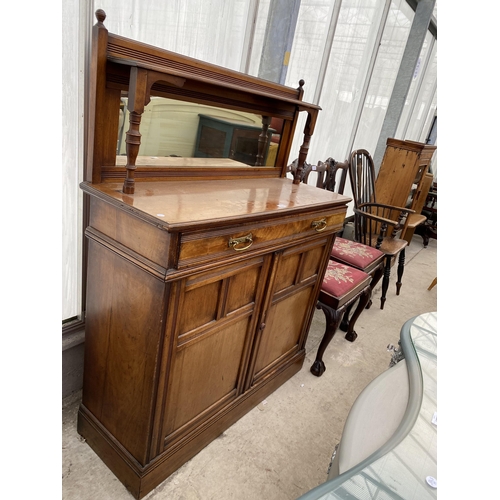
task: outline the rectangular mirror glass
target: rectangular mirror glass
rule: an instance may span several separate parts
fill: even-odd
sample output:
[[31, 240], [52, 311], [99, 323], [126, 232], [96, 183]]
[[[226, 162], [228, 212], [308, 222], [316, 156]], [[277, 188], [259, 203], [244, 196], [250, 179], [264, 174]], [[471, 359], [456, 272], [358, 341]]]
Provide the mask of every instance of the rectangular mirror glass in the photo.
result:
[[[168, 157], [230, 159], [249, 166], [265, 166], [274, 167], [279, 145], [283, 119], [267, 118], [268, 127], [266, 135], [261, 137], [262, 146], [261, 157], [259, 159], [259, 141], [263, 128], [263, 115], [156, 96], [152, 96], [142, 115], [140, 124], [141, 142], [139, 151], [140, 163], [149, 162], [158, 164], [158, 159]], [[127, 107], [127, 97], [124, 93], [121, 99], [117, 144], [117, 156], [126, 158], [126, 134], [129, 128], [129, 113]], [[117, 164], [123, 163], [123, 158], [117, 158]]]

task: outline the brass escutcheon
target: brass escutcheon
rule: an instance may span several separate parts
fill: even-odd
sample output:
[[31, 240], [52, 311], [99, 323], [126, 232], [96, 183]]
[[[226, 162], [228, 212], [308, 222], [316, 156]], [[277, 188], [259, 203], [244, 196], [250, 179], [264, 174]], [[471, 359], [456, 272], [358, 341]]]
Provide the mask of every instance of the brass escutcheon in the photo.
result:
[[[228, 242], [228, 246], [232, 248], [236, 251], [242, 251], [247, 249], [253, 244], [252, 233], [249, 233], [248, 235], [241, 237], [237, 238], [233, 238], [231, 237]], [[249, 244], [243, 247], [237, 248], [237, 245], [244, 244], [244, 243], [248, 243]]]

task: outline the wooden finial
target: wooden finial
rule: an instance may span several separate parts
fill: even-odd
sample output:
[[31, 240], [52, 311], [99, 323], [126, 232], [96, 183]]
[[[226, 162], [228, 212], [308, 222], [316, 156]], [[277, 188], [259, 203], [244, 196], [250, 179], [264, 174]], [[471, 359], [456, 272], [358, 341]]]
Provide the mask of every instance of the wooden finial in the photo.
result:
[[98, 9], [97, 11], [96, 9], [95, 15], [97, 19], [98, 23], [102, 24], [106, 18], [106, 14], [104, 10], [100, 9]]
[[304, 94], [304, 90], [303, 87], [305, 83], [305, 82], [302, 78], [299, 82], [299, 87], [297, 88], [298, 94], [298, 99], [301, 100], [302, 100]]

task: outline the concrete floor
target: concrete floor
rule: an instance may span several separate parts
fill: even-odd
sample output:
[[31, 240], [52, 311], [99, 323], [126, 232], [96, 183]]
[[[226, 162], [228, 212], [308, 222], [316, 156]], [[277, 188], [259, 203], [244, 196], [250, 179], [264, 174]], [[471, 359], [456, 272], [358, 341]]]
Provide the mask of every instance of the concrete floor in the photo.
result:
[[[144, 498], [150, 500], [254, 500], [258, 499], [279, 500], [293, 500], [326, 480], [327, 470], [334, 447], [339, 442], [346, 417], [356, 397], [369, 382], [388, 368], [391, 356], [387, 349], [388, 344], [397, 344], [401, 327], [405, 321], [419, 314], [437, 310], [437, 286], [428, 292], [428, 287], [437, 274], [437, 241], [431, 239], [428, 248], [423, 249], [421, 236], [415, 236], [406, 253], [406, 263], [401, 296], [395, 296], [395, 268], [393, 268], [385, 309], [379, 310], [380, 286], [375, 289], [372, 308], [363, 312], [355, 326], [359, 337], [353, 344], [345, 340], [343, 332], [338, 331], [325, 353], [324, 359], [327, 369], [322, 377], [316, 378], [309, 371], [324, 332], [325, 320], [322, 311], [316, 311], [310, 331], [306, 348], [307, 356], [302, 370], [215, 440]], [[81, 441], [76, 431], [76, 416], [81, 397], [80, 392], [63, 399], [62, 499], [71, 500], [132, 500], [132, 496], [85, 442]]]

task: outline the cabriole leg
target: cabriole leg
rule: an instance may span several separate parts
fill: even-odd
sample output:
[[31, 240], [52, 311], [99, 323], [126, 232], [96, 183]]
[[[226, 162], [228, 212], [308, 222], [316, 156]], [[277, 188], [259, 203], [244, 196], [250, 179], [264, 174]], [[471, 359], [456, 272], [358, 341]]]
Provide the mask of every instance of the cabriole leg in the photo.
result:
[[360, 315], [365, 308], [371, 297], [371, 286], [369, 286], [364, 289], [359, 298], [359, 302], [352, 316], [349, 321], [348, 330], [345, 336], [345, 339], [351, 342], [354, 342], [358, 336], [354, 329], [355, 324]]
[[348, 331], [350, 319], [350, 315], [354, 302], [351, 302], [345, 309], [345, 311], [340, 324], [339, 327], [341, 331], [346, 332]]
[[338, 311], [318, 301], [317, 308], [322, 309], [325, 314], [326, 322], [326, 326], [324, 335], [317, 352], [315, 361], [314, 362], [310, 369], [311, 373], [319, 378], [325, 371], [326, 369], [323, 359], [324, 352], [332, 339], [336, 331], [344, 312], [345, 308], [341, 307]]

